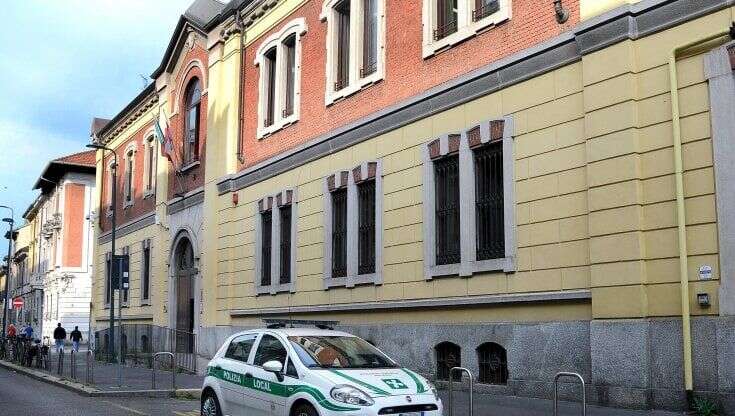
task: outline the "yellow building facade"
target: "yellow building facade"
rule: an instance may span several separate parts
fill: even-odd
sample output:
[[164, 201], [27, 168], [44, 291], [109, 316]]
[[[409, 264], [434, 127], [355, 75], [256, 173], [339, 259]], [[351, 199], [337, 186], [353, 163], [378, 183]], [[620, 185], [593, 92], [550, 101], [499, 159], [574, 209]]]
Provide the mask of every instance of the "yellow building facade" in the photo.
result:
[[[118, 224], [117, 247], [129, 247], [131, 283], [122, 321], [182, 329], [182, 302], [187, 302], [199, 360], [209, 358], [228, 335], [239, 329], [263, 326], [263, 319], [300, 319], [330, 321], [373, 342], [408, 367], [440, 379], [447, 357], [475, 372], [500, 371], [498, 376], [481, 382], [481, 391], [518, 396], [550, 397], [556, 372], [575, 371], [593, 387], [587, 392], [595, 404], [638, 408], [683, 409], [691, 391], [717, 400], [724, 414], [734, 414], [735, 304], [735, 186], [732, 106], [735, 102], [735, 86], [729, 52], [735, 9], [726, 2], [598, 1], [568, 2], [578, 21], [558, 35], [466, 73], [424, 92], [245, 167], [237, 157], [252, 157], [241, 138], [243, 117], [258, 104], [240, 100], [241, 64], [252, 65], [248, 48], [288, 21], [306, 14], [307, 1], [283, 0], [263, 9], [261, 3], [235, 2], [198, 25], [192, 16], [179, 26], [154, 84], [95, 139], [122, 150], [139, 131], [148, 131], [163, 110], [175, 128], [176, 105], [191, 55], [199, 44], [208, 56], [202, 74], [207, 101], [201, 183], [190, 184], [191, 173], [173, 174], [175, 164], [156, 151], [154, 189], [145, 212]], [[334, 188], [357, 186], [351, 176], [370, 172], [375, 168], [376, 232], [375, 269], [368, 278], [358, 272], [334, 278]], [[491, 142], [502, 147], [503, 250], [491, 262], [476, 260], [475, 195], [478, 178], [471, 168], [475, 146]], [[461, 217], [459, 257], [453, 264], [437, 264], [436, 162], [457, 153]], [[263, 280], [263, 262], [277, 263], [263, 250], [263, 213], [289, 199], [291, 256], [289, 281]], [[98, 330], [104, 328], [110, 310], [105, 308], [105, 261], [110, 250], [109, 232], [98, 228], [94, 312]], [[179, 247], [182, 238], [190, 239], [193, 252], [192, 285], [180, 286]], [[142, 299], [142, 264], [149, 264], [150, 295]], [[356, 267], [358, 251], [347, 250], [346, 268]], [[299, 130], [309, 116], [305, 111], [289, 131]], [[307, 19], [306, 39], [317, 31]], [[105, 176], [98, 173], [97, 189], [104, 189]], [[107, 161], [99, 150], [97, 172]], [[141, 260], [148, 240], [150, 261]], [[193, 293], [181, 299], [182, 286]], [[347, 205], [348, 219], [358, 215]]]

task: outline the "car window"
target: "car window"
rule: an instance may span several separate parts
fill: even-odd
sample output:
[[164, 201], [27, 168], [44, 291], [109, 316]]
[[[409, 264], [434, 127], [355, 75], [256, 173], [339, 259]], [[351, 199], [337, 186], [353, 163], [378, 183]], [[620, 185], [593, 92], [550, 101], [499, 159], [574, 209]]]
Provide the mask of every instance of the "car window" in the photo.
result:
[[296, 353], [306, 367], [313, 368], [394, 368], [398, 365], [369, 343], [357, 337], [337, 336], [290, 336], [288, 338]]
[[281, 364], [285, 364], [287, 353], [285, 348], [283, 345], [278, 339], [271, 335], [265, 334], [262, 337], [257, 349], [253, 365], [261, 366], [265, 363], [272, 360], [279, 361]]
[[225, 357], [231, 359], [244, 362], [247, 362], [250, 352], [254, 344], [256, 338], [256, 334], [249, 334], [237, 337], [231, 341], [226, 352]]
[[293, 362], [293, 359], [289, 359], [287, 364], [286, 371], [286, 375], [296, 378], [299, 378], [298, 373]]

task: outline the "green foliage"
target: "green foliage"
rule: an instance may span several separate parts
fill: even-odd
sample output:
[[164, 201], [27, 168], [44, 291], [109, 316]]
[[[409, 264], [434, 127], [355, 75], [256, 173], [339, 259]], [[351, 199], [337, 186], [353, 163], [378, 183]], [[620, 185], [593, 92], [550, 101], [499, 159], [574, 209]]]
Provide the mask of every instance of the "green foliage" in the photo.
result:
[[693, 403], [693, 407], [695, 411], [697, 416], [715, 416], [717, 407], [715, 403], [708, 399], [704, 398], [695, 398]]

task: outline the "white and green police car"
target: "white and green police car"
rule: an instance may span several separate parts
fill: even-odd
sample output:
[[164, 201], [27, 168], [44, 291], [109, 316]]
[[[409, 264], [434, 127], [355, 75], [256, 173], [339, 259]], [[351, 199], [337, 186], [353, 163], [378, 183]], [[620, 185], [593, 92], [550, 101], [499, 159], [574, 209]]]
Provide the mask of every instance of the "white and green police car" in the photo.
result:
[[383, 415], [406, 416], [442, 416], [442, 403], [432, 385], [420, 375], [401, 367], [379, 350], [361, 338], [343, 332], [314, 328], [269, 328], [238, 333], [228, 338], [209, 364], [203, 386], [200, 413], [205, 416], [364, 416]]

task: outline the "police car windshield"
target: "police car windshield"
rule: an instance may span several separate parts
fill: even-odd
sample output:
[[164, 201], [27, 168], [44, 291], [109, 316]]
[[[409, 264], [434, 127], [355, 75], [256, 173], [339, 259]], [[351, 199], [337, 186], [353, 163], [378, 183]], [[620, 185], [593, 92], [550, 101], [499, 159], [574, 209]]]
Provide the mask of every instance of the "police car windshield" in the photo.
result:
[[345, 369], [354, 368], [394, 368], [398, 365], [370, 344], [358, 337], [333, 336], [290, 336], [289, 340], [304, 365], [310, 368], [340, 368]]

